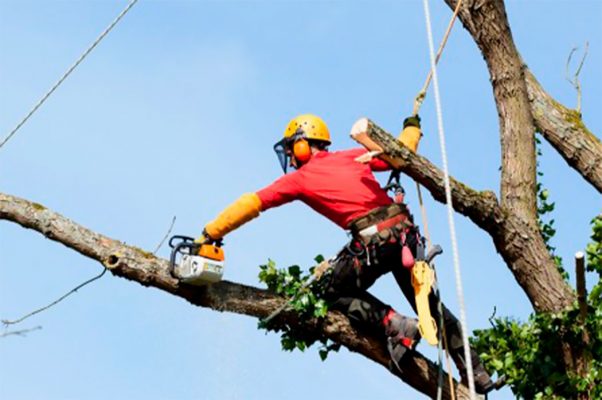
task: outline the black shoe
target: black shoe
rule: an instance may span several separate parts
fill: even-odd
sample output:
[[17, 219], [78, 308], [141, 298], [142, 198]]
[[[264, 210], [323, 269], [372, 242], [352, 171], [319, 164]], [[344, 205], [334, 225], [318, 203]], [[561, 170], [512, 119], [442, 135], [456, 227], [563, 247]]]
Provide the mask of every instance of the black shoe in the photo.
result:
[[495, 385], [490, 376], [481, 364], [473, 365], [473, 370], [475, 389], [476, 393], [483, 395], [488, 393], [493, 390]]
[[390, 326], [387, 327], [386, 332], [388, 336], [387, 339], [387, 346], [391, 359], [391, 363], [390, 367], [394, 366], [401, 371], [399, 364], [403, 357], [407, 352], [409, 350], [414, 350], [416, 347], [421, 337], [418, 327], [418, 321], [415, 319], [404, 317], [398, 314], [391, 320]]
[[[477, 394], [484, 395], [488, 393], [493, 390], [496, 386], [478, 358], [476, 360], [473, 356], [473, 376], [475, 388], [475, 391]], [[468, 381], [465, 369], [460, 369], [461, 382], [466, 386], [468, 386]]]

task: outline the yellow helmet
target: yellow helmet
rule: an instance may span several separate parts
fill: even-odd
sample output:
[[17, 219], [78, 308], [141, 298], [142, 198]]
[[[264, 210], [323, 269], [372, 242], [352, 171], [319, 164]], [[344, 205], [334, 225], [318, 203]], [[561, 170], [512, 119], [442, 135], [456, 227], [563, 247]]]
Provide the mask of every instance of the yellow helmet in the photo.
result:
[[305, 139], [312, 140], [322, 141], [330, 143], [330, 136], [328, 128], [324, 121], [317, 116], [310, 114], [303, 114], [292, 119], [288, 124], [284, 132], [284, 138], [290, 138], [294, 135], [302, 132]]
[[310, 142], [318, 142], [324, 148], [331, 143], [328, 127], [322, 119], [314, 115], [308, 114], [303, 114], [292, 119], [288, 124], [284, 132], [284, 137], [273, 146], [277, 156], [285, 174], [292, 156], [295, 160], [294, 166], [302, 164], [308, 161], [311, 157]]

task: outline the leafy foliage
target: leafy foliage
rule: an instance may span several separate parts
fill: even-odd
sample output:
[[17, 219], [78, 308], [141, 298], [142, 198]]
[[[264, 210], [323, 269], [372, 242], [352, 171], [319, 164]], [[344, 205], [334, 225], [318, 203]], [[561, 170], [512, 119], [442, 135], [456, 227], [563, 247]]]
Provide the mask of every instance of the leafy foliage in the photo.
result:
[[[559, 314], [533, 314], [526, 323], [508, 318], [498, 318], [492, 321], [492, 329], [476, 330], [472, 343], [480, 354], [487, 368], [507, 377], [507, 383], [518, 397], [526, 399], [549, 399], [576, 398], [581, 394], [592, 399], [602, 399], [602, 215], [592, 219], [593, 234], [591, 243], [586, 248], [587, 255], [588, 271], [598, 273], [598, 281], [587, 298], [588, 312], [585, 321], [581, 321], [577, 303], [571, 309]], [[566, 370], [562, 355], [562, 343], [568, 343], [574, 353], [584, 353], [589, 361], [584, 376]]]
[[[555, 202], [549, 202], [550, 195], [549, 190], [545, 188], [541, 182], [541, 178], [544, 176], [539, 167], [539, 161], [537, 161], [537, 175], [538, 177], [536, 186], [537, 196], [537, 209], [540, 231], [548, 250], [552, 256], [555, 263], [558, 269], [565, 280], [569, 278], [568, 272], [564, 268], [562, 258], [555, 253], [556, 249], [555, 247], [551, 245], [551, 241], [556, 232], [554, 227], [555, 219], [548, 219], [548, 214], [552, 213], [555, 208]], [[540, 139], [536, 136], [535, 139], [537, 147], [537, 156], [542, 157], [541, 144]]]
[[[327, 279], [321, 279], [310, 284], [310, 280], [316, 267], [311, 267], [308, 274], [303, 274], [300, 267], [296, 265], [291, 266], [285, 269], [277, 269], [274, 260], [268, 260], [267, 264], [260, 266], [259, 279], [266, 284], [269, 290], [288, 299], [288, 307], [295, 311], [298, 318], [304, 321], [314, 318], [321, 319], [327, 315], [328, 309], [328, 304], [322, 297]], [[292, 351], [296, 349], [303, 351], [317, 342], [321, 343], [319, 354], [323, 362], [327, 357], [330, 351], [339, 351], [340, 345], [332, 342], [326, 337], [300, 332], [287, 324], [276, 328], [261, 320], [258, 325], [259, 329], [281, 332], [281, 341], [282, 349], [286, 351]], [[320, 255], [314, 258], [317, 263], [324, 261], [324, 257]]]

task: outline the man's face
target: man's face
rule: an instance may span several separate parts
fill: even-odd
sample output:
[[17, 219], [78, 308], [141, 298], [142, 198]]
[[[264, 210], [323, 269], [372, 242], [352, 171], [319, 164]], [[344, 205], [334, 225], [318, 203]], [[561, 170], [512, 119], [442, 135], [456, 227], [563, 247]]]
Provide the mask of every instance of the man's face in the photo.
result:
[[293, 168], [297, 169], [298, 166], [297, 161], [293, 154], [292, 149], [288, 148], [287, 149], [286, 153], [289, 159], [289, 166]]

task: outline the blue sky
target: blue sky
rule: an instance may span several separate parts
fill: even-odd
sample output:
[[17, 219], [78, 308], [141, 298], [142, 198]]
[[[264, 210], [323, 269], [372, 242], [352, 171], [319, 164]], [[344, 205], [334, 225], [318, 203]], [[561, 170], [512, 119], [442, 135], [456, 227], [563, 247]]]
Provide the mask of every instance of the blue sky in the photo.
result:
[[[208, 220], [242, 193], [263, 188], [281, 173], [271, 147], [295, 114], [310, 112], [323, 116], [331, 129], [334, 150], [356, 146], [347, 136], [355, 119], [366, 115], [391, 132], [397, 132], [427, 74], [428, 59], [422, 2], [154, 1], [142, 0], [0, 153], [0, 191], [34, 200], [96, 231], [147, 249], [154, 249], [176, 215], [175, 233], [197, 235]], [[58, 306], [23, 323], [21, 327], [44, 326], [26, 338], [10, 337], [0, 340], [0, 397], [19, 399], [295, 399], [337, 397], [350, 399], [422, 397], [377, 365], [344, 350], [322, 363], [315, 350], [292, 354], [281, 352], [278, 336], [257, 331], [255, 319], [196, 308], [176, 297], [107, 275]], [[123, 1], [0, 1], [0, 134], [2, 138], [127, 3]], [[602, 3], [596, 1], [541, 0], [528, 2], [509, 1], [507, 8], [516, 43], [527, 64], [551, 94], [566, 105], [575, 106], [576, 94], [563, 76], [569, 50], [590, 40], [590, 52], [582, 73], [584, 122], [600, 137], [602, 82], [598, 77], [602, 66]], [[468, 34], [458, 24], [452, 35], [439, 71], [451, 174], [477, 189], [499, 191], [499, 143], [497, 116], [485, 63]], [[101, 266], [39, 235], [6, 222], [0, 224], [0, 318], [14, 318], [43, 305], [100, 271]], [[257, 286], [258, 266], [271, 257], [279, 266], [310, 265], [315, 254], [333, 255], [347, 239], [344, 232], [300, 203], [271, 210], [228, 237], [226, 279]], [[485, 328], [495, 306], [498, 314], [524, 318], [530, 311], [528, 301], [501, 260], [489, 237], [461, 216], [456, 216], [469, 328]], [[600, 196], [547, 145], [543, 144], [543, 180], [557, 204], [555, 244], [572, 271], [572, 255], [589, 240], [589, 220], [600, 211]], [[458, 311], [445, 208], [427, 196], [431, 236], [446, 249], [437, 266], [441, 289], [447, 306]], [[441, 164], [431, 92], [422, 110], [425, 135], [419, 151], [437, 164]], [[404, 312], [411, 312], [391, 277], [383, 277], [371, 291]], [[441, 37], [451, 12], [441, 1], [431, 3], [436, 39]], [[410, 205], [417, 213], [414, 185], [405, 178]], [[436, 352], [423, 343], [419, 349], [434, 359]], [[496, 400], [512, 397], [505, 390], [489, 397]], [[165, 246], [159, 254], [168, 257]]]

